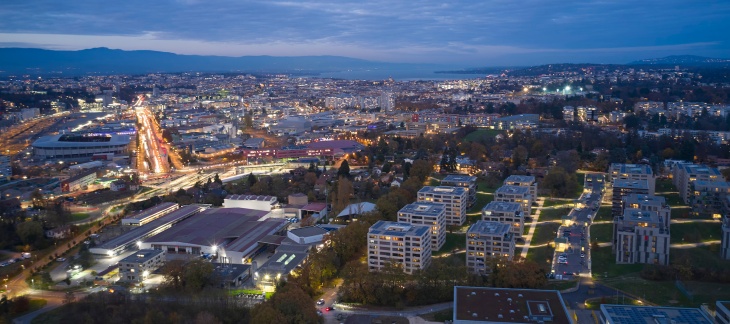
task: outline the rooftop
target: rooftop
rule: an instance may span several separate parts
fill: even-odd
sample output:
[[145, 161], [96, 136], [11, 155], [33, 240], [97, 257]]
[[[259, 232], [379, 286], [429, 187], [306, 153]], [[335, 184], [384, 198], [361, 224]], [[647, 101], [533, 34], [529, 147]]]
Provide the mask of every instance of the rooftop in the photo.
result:
[[409, 223], [396, 222], [386, 221], [380, 220], [370, 227], [369, 234], [385, 235], [392, 236], [414, 236], [421, 237], [424, 233], [429, 232], [430, 227], [422, 225], [413, 225]]
[[458, 174], [456, 175], [448, 175], [442, 180], [442, 184], [445, 182], [449, 183], [450, 182], [476, 182], [477, 178], [476, 176], [464, 175]]
[[405, 206], [398, 212], [401, 213], [408, 213], [427, 216], [437, 216], [445, 212], [445, 206], [444, 204], [428, 202], [415, 202], [417, 203], [412, 203]]
[[644, 306], [616, 305], [604, 304], [600, 306], [602, 314], [610, 323], [633, 324], [658, 323], [659, 324], [679, 323], [686, 324], [709, 324], [714, 322], [709, 318], [698, 308], [682, 308], [674, 307]]
[[143, 263], [155, 257], [160, 254], [164, 254], [164, 250], [142, 249], [130, 255], [119, 261], [121, 263]]
[[321, 228], [318, 226], [306, 226], [308, 227], [303, 227], [291, 230], [289, 232], [299, 237], [309, 237], [319, 235], [323, 235], [329, 232], [325, 229]]
[[618, 179], [614, 181], [614, 188], [618, 188], [637, 189], [641, 189], [648, 190], [648, 181], [646, 180], [640, 180], [622, 179]]
[[482, 212], [520, 212], [523, 206], [519, 203], [510, 202], [506, 202], [490, 201], [482, 210]]
[[459, 195], [458, 196], [465, 194], [467, 189], [462, 187], [437, 186], [425, 186], [419, 190], [418, 193], [441, 194]]
[[155, 206], [148, 208], [137, 213], [129, 216], [125, 216], [124, 219], [130, 219], [141, 220], [146, 218], [159, 212], [177, 205], [177, 203], [173, 202], [164, 202]]
[[518, 183], [516, 182], [522, 183], [526, 182], [530, 183], [534, 183], [535, 182], [535, 178], [534, 176], [520, 175], [511, 175], [505, 179], [503, 183]]
[[559, 291], [551, 290], [516, 289], [502, 288], [476, 287], [465, 287], [455, 286], [454, 291], [454, 320], [465, 321], [486, 321], [498, 323], [532, 323], [540, 320], [553, 323], [574, 323], [569, 315]]
[[243, 200], [264, 201], [268, 201], [272, 203], [274, 203], [277, 201], [277, 197], [273, 196], [255, 195], [238, 195], [232, 194], [234, 195], [229, 195], [225, 197], [225, 199], [230, 200]]
[[470, 226], [467, 233], [476, 233], [484, 235], [488, 235], [503, 236], [510, 232], [511, 226], [507, 224], [499, 222], [479, 220]]
[[497, 194], [529, 194], [529, 189], [528, 187], [518, 186], [509, 185], [505, 185], [500, 187], [494, 192]]

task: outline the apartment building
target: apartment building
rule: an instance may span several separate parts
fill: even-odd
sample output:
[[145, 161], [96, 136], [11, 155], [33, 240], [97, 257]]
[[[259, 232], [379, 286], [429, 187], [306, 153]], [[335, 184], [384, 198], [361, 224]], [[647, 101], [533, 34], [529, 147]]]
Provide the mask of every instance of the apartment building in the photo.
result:
[[418, 202], [432, 202], [444, 204], [446, 209], [445, 211], [446, 225], [454, 225], [461, 226], [466, 220], [466, 215], [468, 196], [468, 189], [462, 187], [430, 186], [426, 186], [419, 190], [417, 197]]
[[142, 282], [153, 272], [165, 264], [165, 251], [163, 250], [142, 249], [130, 255], [118, 262], [120, 280], [127, 282]]
[[723, 214], [728, 214], [730, 211], [727, 207], [728, 197], [730, 197], [730, 182], [724, 181], [712, 181], [696, 180], [691, 185], [692, 189], [690, 194], [689, 203], [692, 208], [692, 213], [701, 216], [708, 216], [717, 219], [721, 218]]
[[473, 176], [465, 175], [447, 175], [441, 182], [441, 186], [462, 187], [468, 189], [468, 205], [469, 207], [473, 206], [476, 202], [477, 184], [476, 186], [477, 177]]
[[12, 172], [10, 156], [4, 155], [0, 155], [0, 181], [9, 181], [11, 176], [12, 176]]
[[666, 222], [657, 212], [631, 208], [626, 208], [621, 216], [614, 218], [614, 236], [616, 239], [613, 244], [616, 255], [616, 264], [630, 264], [639, 263], [669, 265], [670, 237], [670, 230], [665, 224]]
[[530, 187], [508, 185], [504, 185], [496, 190], [494, 194], [494, 201], [503, 202], [510, 202], [519, 203], [522, 207], [522, 211], [525, 216], [531, 215], [531, 211], [533, 199], [530, 193]]
[[497, 257], [512, 260], [515, 249], [515, 240], [510, 225], [499, 222], [479, 220], [468, 228], [466, 240], [467, 252], [466, 260], [468, 271], [479, 274], [486, 274], [490, 272], [489, 267], [490, 259]]
[[503, 184], [505, 185], [526, 187], [529, 188], [529, 192], [532, 200], [531, 203], [534, 204], [537, 198], [537, 191], [538, 189], [536, 180], [534, 176], [518, 175], [511, 175], [505, 179]]
[[726, 216], [722, 218], [721, 243], [721, 256], [723, 259], [730, 260], [730, 216]]
[[631, 194], [623, 198], [624, 204], [624, 208], [629, 208], [638, 209], [644, 211], [652, 211], [657, 213], [659, 217], [663, 219], [665, 227], [670, 227], [670, 222], [671, 210], [669, 205], [666, 202], [666, 197], [641, 194]]
[[522, 205], [518, 203], [498, 201], [492, 201], [483, 208], [481, 212], [482, 216], [482, 220], [487, 221], [498, 222], [510, 225], [510, 231], [516, 239], [518, 238], [522, 238], [524, 229], [525, 216], [523, 213]]
[[445, 220], [445, 205], [439, 203], [425, 202], [410, 203], [398, 211], [398, 222], [414, 224], [415, 225], [425, 225], [431, 227], [431, 250], [436, 251], [441, 249], [445, 242], [446, 227]]
[[690, 204], [690, 200], [693, 190], [692, 184], [696, 181], [704, 181], [709, 182], [722, 181], [723, 177], [718, 169], [709, 167], [708, 166], [689, 163], [681, 164], [676, 165], [673, 171], [673, 182], [680, 194], [680, 196], [686, 204]]
[[632, 180], [646, 180], [647, 184], [648, 194], [653, 195], [655, 192], [655, 187], [656, 181], [651, 168], [649, 165], [639, 164], [630, 164], [612, 163], [609, 168], [609, 175], [612, 182], [613, 182], [619, 179]]
[[629, 195], [634, 194], [650, 195], [647, 181], [645, 180], [617, 179], [613, 181], [612, 204], [612, 214], [614, 217], [622, 215], [623, 210], [623, 198]]
[[427, 268], [431, 262], [431, 227], [423, 225], [415, 225], [407, 223], [384, 221], [380, 220], [370, 227], [368, 234], [368, 261], [369, 271], [378, 271], [385, 267], [387, 263], [392, 263], [402, 268], [405, 273], [412, 274], [413, 272]]

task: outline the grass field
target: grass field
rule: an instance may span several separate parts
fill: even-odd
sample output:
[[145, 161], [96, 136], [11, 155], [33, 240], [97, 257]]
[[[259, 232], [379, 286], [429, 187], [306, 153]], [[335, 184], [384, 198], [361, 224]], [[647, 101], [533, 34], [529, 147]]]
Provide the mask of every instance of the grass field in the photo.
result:
[[487, 205], [490, 202], [494, 200], [494, 195], [492, 194], [485, 193], [481, 192], [477, 192], [475, 204], [469, 209], [468, 208], [468, 213], [479, 212], [481, 211], [483, 207]]
[[678, 208], [674, 207], [676, 208], [671, 208], [671, 219], [685, 218], [689, 218], [691, 209], [689, 208]]
[[554, 254], [554, 248], [548, 245], [544, 246], [538, 247], [531, 247], [528, 251], [526, 259], [536, 262], [540, 266], [550, 272], [553, 258]]
[[[227, 292], [229, 296], [235, 296], [239, 294], [249, 294], [260, 295], [264, 292], [263, 291], [254, 289], [231, 289], [233, 290], [228, 290]], [[265, 298], [268, 299], [273, 295], [273, 292], [267, 292]]]
[[540, 214], [539, 221], [544, 221], [561, 220], [562, 217], [568, 215], [571, 210], [571, 208], [558, 208], [554, 209], [543, 209]]
[[466, 246], [466, 234], [462, 233], [446, 233], [446, 237], [445, 242], [441, 249], [438, 251], [433, 252], [433, 255], [441, 255], [447, 253], [449, 253], [455, 249], [464, 249]]
[[597, 241], [598, 242], [611, 242], [613, 234], [612, 235], [613, 228], [613, 224], [595, 224], [590, 226], [590, 238], [591, 242]]
[[715, 223], [685, 223], [671, 224], [670, 232], [671, 238], [671, 243], [697, 243], [721, 239], [721, 225], [720, 221]]
[[576, 198], [574, 199], [580, 198], [581, 194], [582, 194], [584, 189], [583, 185], [585, 180], [585, 174], [583, 173], [576, 173], [576, 177], [578, 185], [572, 196], [567, 198]]
[[560, 291], [572, 288], [576, 286], [577, 282], [577, 280], [550, 280], [544, 289], [551, 290], [558, 290]]
[[612, 278], [637, 273], [643, 269], [644, 264], [616, 264], [614, 255], [612, 252], [612, 247], [607, 247], [591, 248], [591, 258], [593, 274], [594, 278]]
[[549, 243], [553, 241], [556, 237], [558, 228], [560, 227], [560, 223], [544, 223], [537, 225], [533, 236], [531, 241], [531, 245], [539, 245]]
[[684, 286], [692, 295], [693, 299], [691, 300], [678, 289], [673, 281], [649, 281], [641, 278], [636, 275], [632, 275], [605, 281], [605, 284], [623, 291], [654, 304], [671, 306], [688, 307], [698, 307], [702, 304], [714, 305], [716, 300], [726, 300], [730, 299], [730, 284], [726, 284], [709, 282], [697, 282], [689, 281], [683, 282]]
[[72, 213], [71, 216], [71, 221], [74, 222], [81, 221], [89, 218], [91, 214], [87, 213]]
[[710, 245], [712, 246], [699, 247], [688, 249], [680, 249], [674, 248], [670, 249], [670, 261], [672, 264], [679, 263], [688, 263], [694, 265], [701, 265], [701, 267], [705, 268], [722, 270], [730, 268], [730, 260], [722, 260], [719, 255], [720, 244]]
[[658, 194], [666, 192], [673, 192], [677, 191], [676, 187], [675, 187], [670, 179], [657, 179], [656, 181], [655, 188], [655, 192]]
[[492, 138], [503, 132], [504, 131], [498, 130], [485, 129], [483, 130], [478, 130], [468, 134], [463, 140], [467, 142], [477, 141], [481, 139]]
[[594, 219], [594, 221], [611, 221], [614, 219], [613, 218], [611, 214], [611, 206], [601, 206], [598, 210]]
[[667, 194], [663, 194], [659, 195], [665, 197], [666, 201], [669, 206], [686, 206], [678, 193], [671, 193]]

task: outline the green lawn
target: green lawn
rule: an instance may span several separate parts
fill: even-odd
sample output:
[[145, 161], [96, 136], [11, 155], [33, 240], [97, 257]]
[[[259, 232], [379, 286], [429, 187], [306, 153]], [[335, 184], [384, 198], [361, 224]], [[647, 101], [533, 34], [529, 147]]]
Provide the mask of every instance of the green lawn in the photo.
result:
[[604, 304], [625, 305], [630, 305], [639, 306], [643, 304], [638, 301], [630, 298], [623, 297], [611, 296], [605, 297], [598, 297], [589, 299], [585, 301], [586, 309], [592, 310], [596, 310], [600, 308], [600, 305]]
[[531, 241], [531, 245], [539, 245], [551, 242], [557, 237], [557, 232], [560, 225], [559, 223], [545, 223], [537, 225], [533, 236]]
[[594, 219], [594, 222], [601, 221], [612, 221], [613, 219], [611, 208], [611, 206], [600, 206], [598, 210]]
[[501, 181], [495, 182], [491, 185], [488, 181], [483, 178], [478, 178], [477, 181], [477, 191], [480, 192], [494, 193], [498, 188], [502, 186], [502, 182]]
[[553, 206], [564, 205], [568, 204], [572, 205], [573, 203], [572, 201], [568, 201], [560, 199], [556, 199], [546, 198], [545, 199], [543, 203], [543, 207], [549, 207]]
[[719, 255], [720, 244], [688, 249], [680, 249], [674, 248], [670, 249], [670, 261], [672, 264], [681, 263], [688, 263], [694, 265], [700, 265], [704, 268], [715, 269], [722, 271], [725, 269], [730, 269], [730, 260], [722, 260]]
[[591, 242], [597, 241], [598, 242], [612, 242], [613, 233], [612, 235], [613, 228], [613, 224], [595, 224], [590, 226], [590, 236]]
[[502, 132], [504, 131], [500, 130], [482, 129], [484, 130], [478, 130], [470, 133], [462, 140], [468, 142], [477, 141], [481, 139], [493, 138], [499, 134], [504, 133]]
[[721, 225], [720, 221], [715, 223], [685, 223], [671, 224], [670, 232], [671, 236], [671, 243], [696, 243], [721, 239]]
[[91, 214], [87, 213], [72, 213], [71, 216], [71, 221], [74, 222], [84, 220], [89, 218]]
[[655, 191], [657, 194], [665, 192], [673, 192], [677, 191], [676, 187], [672, 183], [671, 179], [657, 179], [656, 182], [655, 187]]
[[664, 194], [658, 195], [665, 197], [666, 201], [669, 206], [686, 206], [678, 193], [672, 193], [668, 194]]
[[592, 248], [590, 253], [592, 265], [591, 263], [594, 278], [612, 278], [629, 274], [637, 273], [643, 269], [644, 264], [616, 264], [615, 260], [615, 256], [612, 252], [612, 247], [604, 247]]
[[[231, 296], [235, 296], [239, 294], [253, 294], [260, 295], [264, 292], [263, 291], [254, 289], [232, 289], [227, 291], [228, 295]], [[274, 292], [267, 292], [266, 295], [265, 299], [269, 299], [273, 293]]]
[[494, 195], [481, 192], [477, 192], [475, 204], [469, 209], [468, 208], [468, 213], [476, 212], [480, 212], [488, 203], [494, 200]]
[[558, 290], [560, 291], [572, 288], [576, 286], [577, 282], [577, 280], [550, 280], [544, 289], [551, 290]]
[[563, 216], [564, 216], [568, 215], [571, 210], [571, 208], [558, 208], [554, 209], [543, 209], [538, 220], [542, 221], [561, 220]]
[[552, 260], [554, 255], [554, 248], [549, 245], [538, 247], [531, 247], [528, 251], [526, 259], [536, 262], [540, 266], [545, 269], [549, 272], [551, 271]]
[[438, 251], [433, 252], [433, 255], [441, 255], [447, 253], [449, 253], [455, 249], [465, 249], [466, 245], [466, 233], [446, 233], [446, 237], [445, 242], [441, 249]]
[[671, 208], [671, 219], [688, 218], [690, 217], [691, 208]]

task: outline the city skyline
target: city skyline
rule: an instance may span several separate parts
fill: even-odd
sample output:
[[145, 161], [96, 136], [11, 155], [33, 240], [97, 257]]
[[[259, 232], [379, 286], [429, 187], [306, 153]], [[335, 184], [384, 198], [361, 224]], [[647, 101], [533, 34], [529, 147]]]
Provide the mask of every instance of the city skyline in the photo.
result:
[[722, 32], [729, 28], [730, 4], [714, 1], [691, 2], [681, 1], [645, 1], [638, 3], [595, 1], [564, 1], [555, 5], [536, 1], [507, 2], [503, 1], [455, 2], [421, 1], [417, 8], [413, 3], [376, 1], [363, 2], [285, 1], [262, 2], [254, 1], [212, 3], [194, 0], [150, 3], [137, 1], [120, 2], [111, 6], [85, 1], [14, 3], [0, 4], [0, 47], [23, 47], [68, 50], [105, 47], [127, 50], [154, 50], [184, 54], [234, 56], [263, 55], [282, 56], [335, 55], [376, 61], [451, 64], [476, 66], [522, 65], [567, 62], [622, 63], [640, 59], [686, 54], [724, 58], [729, 51], [728, 35]]

